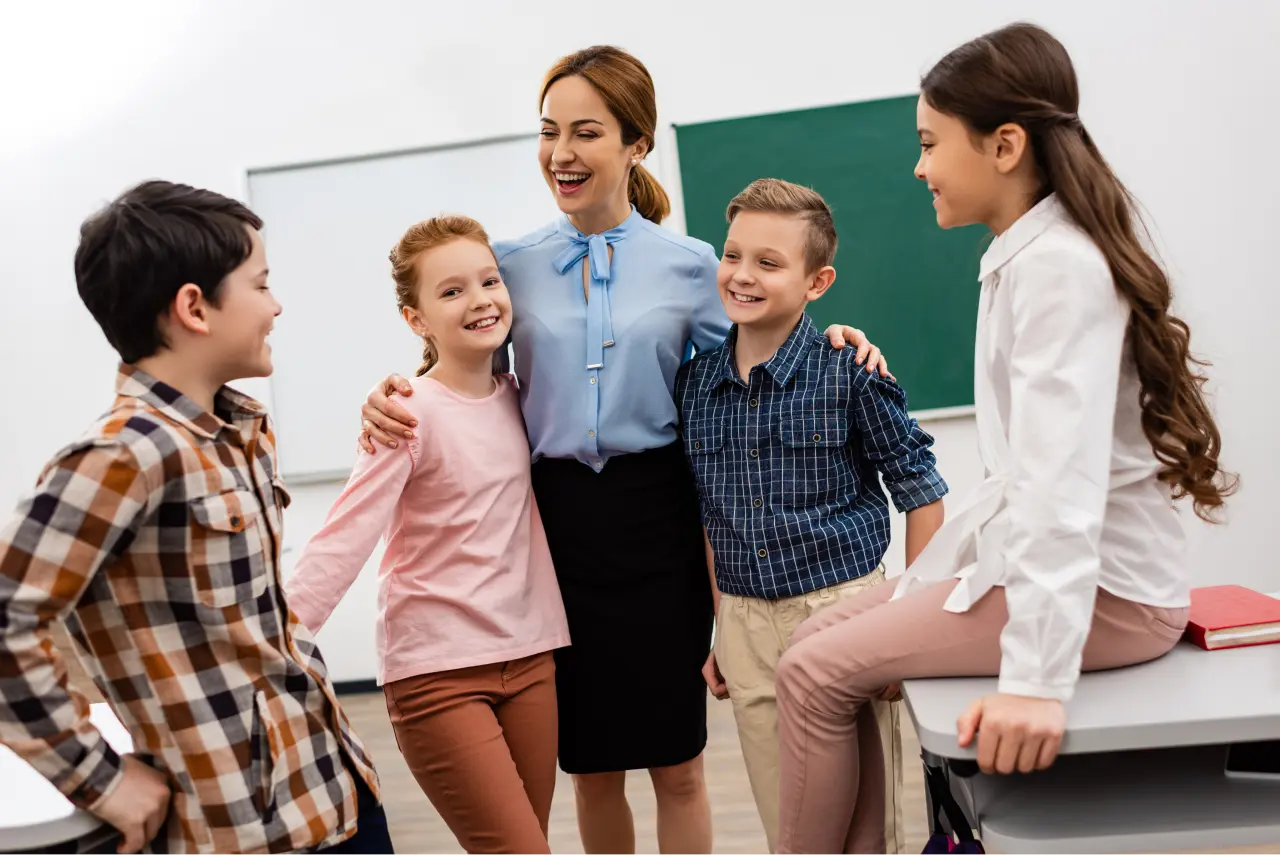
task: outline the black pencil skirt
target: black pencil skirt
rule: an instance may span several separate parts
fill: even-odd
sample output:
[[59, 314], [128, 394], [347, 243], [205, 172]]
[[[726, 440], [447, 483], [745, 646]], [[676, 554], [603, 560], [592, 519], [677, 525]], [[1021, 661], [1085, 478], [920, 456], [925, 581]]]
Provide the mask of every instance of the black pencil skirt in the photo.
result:
[[532, 481], [567, 613], [572, 646], [556, 650], [560, 767], [569, 774], [584, 774], [672, 766], [695, 758], [705, 748], [707, 688], [700, 672], [710, 650], [713, 616], [695, 483], [679, 442], [658, 449], [611, 458], [600, 473], [575, 460], [543, 458], [533, 465]]

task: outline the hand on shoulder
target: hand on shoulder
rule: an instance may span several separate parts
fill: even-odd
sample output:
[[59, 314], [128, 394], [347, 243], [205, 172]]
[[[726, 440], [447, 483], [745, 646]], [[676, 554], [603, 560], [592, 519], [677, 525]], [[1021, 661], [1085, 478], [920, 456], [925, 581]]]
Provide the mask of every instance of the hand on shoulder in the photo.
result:
[[893, 379], [893, 375], [889, 373], [887, 361], [879, 348], [871, 343], [862, 330], [844, 325], [833, 324], [823, 332], [834, 349], [843, 350], [847, 344], [856, 347], [855, 363], [861, 366], [865, 364], [865, 370], [869, 373], [879, 373], [881, 377]]
[[406, 440], [414, 438], [418, 420], [404, 407], [394, 400], [395, 396], [409, 397], [414, 393], [411, 383], [399, 374], [391, 374], [372, 389], [361, 409], [361, 432], [359, 436], [359, 445], [362, 450], [371, 454], [376, 453], [375, 439], [381, 445], [391, 448], [398, 448]]

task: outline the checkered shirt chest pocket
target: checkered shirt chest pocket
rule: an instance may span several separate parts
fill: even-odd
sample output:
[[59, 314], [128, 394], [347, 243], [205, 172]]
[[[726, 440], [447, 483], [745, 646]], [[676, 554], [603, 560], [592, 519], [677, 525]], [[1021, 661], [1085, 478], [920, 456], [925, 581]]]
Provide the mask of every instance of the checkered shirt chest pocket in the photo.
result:
[[698, 456], [718, 454], [723, 448], [725, 436], [725, 429], [721, 419], [714, 417], [705, 417], [688, 422], [684, 429], [685, 449], [688, 455]]
[[818, 410], [783, 418], [779, 433], [783, 454], [783, 467], [787, 474], [778, 499], [784, 506], [809, 507], [836, 502], [856, 492], [857, 485], [854, 467], [848, 465], [850, 427], [848, 418], [842, 413]]
[[267, 590], [270, 570], [265, 552], [267, 541], [266, 520], [256, 494], [245, 489], [234, 489], [189, 500], [188, 505], [194, 524], [191, 528], [191, 564], [196, 597], [205, 606], [223, 609], [260, 597]]

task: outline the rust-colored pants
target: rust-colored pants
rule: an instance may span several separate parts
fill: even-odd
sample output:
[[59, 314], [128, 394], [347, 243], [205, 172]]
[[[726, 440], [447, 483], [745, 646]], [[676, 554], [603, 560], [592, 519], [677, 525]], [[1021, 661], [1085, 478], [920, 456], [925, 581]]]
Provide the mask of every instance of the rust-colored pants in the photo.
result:
[[553, 654], [548, 651], [523, 659], [406, 678], [384, 685], [384, 692], [397, 743], [414, 777], [465, 850], [478, 853], [549, 853], [546, 834], [556, 777], [558, 731]]
[[[777, 683], [781, 748], [779, 853], [884, 853], [885, 791], [880, 732], [868, 701], [885, 687], [909, 678], [998, 675], [1001, 661], [1000, 636], [1008, 617], [1003, 587], [992, 588], [967, 613], [950, 613], [942, 607], [957, 583], [948, 580], [890, 602], [895, 584], [883, 584], [817, 613], [798, 628], [779, 664]], [[1101, 670], [1136, 664], [1158, 658], [1172, 649], [1182, 635], [1189, 610], [1157, 608], [1128, 601], [1099, 589], [1092, 624], [1083, 653], [1083, 670]]]

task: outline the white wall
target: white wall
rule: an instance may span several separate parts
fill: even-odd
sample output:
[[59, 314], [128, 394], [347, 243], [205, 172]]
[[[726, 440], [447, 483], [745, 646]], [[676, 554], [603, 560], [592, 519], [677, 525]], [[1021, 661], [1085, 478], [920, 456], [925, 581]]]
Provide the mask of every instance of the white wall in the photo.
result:
[[[185, 3], [11, 4], [0, 10], [0, 397], [0, 506], [8, 507], [30, 486], [44, 458], [109, 404], [115, 358], [76, 296], [70, 263], [82, 217], [143, 177], [164, 177], [243, 196], [245, 168], [501, 135], [534, 128], [539, 77], [554, 57], [591, 43], [611, 42], [638, 53], [656, 77], [663, 123], [687, 122], [910, 93], [932, 60], [966, 39], [1019, 17], [1048, 26], [1072, 50], [1083, 85], [1082, 119], [1155, 220], [1198, 351], [1214, 359], [1213, 384], [1228, 462], [1246, 478], [1225, 527], [1192, 526], [1197, 582], [1236, 581], [1269, 590], [1280, 589], [1280, 566], [1266, 537], [1280, 473], [1269, 435], [1278, 422], [1273, 401], [1279, 389], [1264, 338], [1280, 310], [1273, 269], [1263, 269], [1280, 216], [1280, 180], [1269, 161], [1280, 131], [1272, 91], [1279, 74], [1280, 5], [1262, 0], [1209, 5], [1193, 0], [1034, 2], [1007, 0], [922, 0], [907, 4], [816, 4], [801, 0], [573, 6], [503, 2], [468, 3], [193, 0]], [[365, 573], [321, 637], [337, 680], [372, 676], [372, 573]], [[979, 475], [971, 422], [933, 424], [943, 470], [960, 495]], [[288, 518], [289, 544], [297, 547], [319, 524], [338, 487], [299, 487]], [[669, 149], [661, 172], [675, 173]]]

